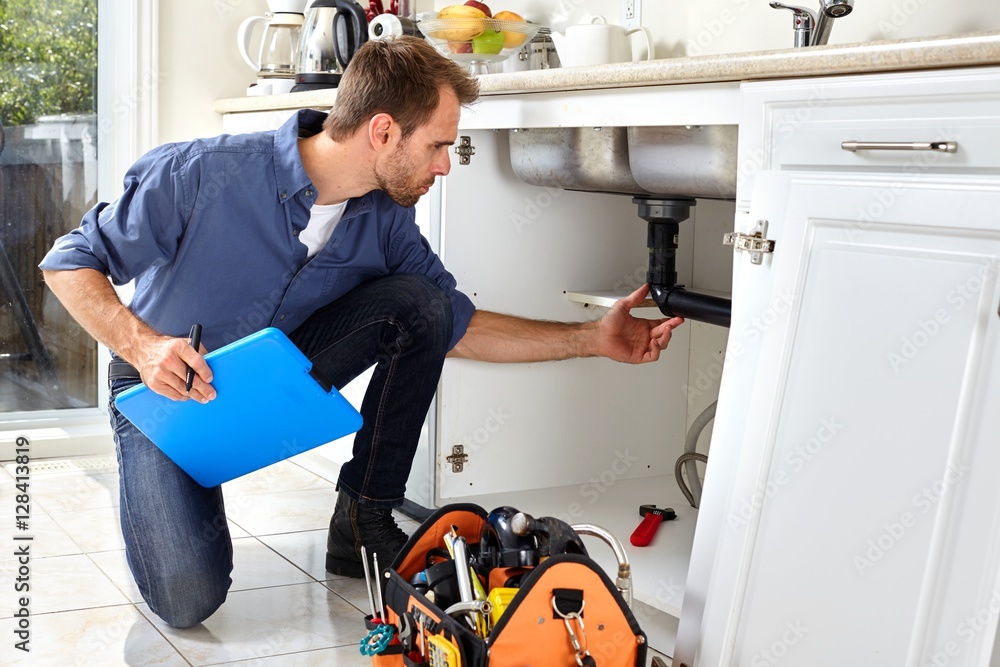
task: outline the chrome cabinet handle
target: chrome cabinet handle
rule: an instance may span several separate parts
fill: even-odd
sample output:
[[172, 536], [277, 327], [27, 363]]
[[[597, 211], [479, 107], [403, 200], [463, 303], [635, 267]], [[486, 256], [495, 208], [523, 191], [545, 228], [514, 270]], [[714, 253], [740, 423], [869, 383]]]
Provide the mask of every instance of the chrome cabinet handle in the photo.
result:
[[875, 142], [853, 141], [843, 141], [840, 147], [844, 150], [855, 152], [859, 150], [894, 150], [917, 151], [930, 151], [954, 153], [958, 148], [957, 142], [949, 141], [927, 142]]

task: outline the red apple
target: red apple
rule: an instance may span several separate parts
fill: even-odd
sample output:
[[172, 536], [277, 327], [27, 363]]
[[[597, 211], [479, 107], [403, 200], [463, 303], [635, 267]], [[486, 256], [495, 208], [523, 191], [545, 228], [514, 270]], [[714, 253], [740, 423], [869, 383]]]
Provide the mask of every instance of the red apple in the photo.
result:
[[488, 18], [492, 18], [492, 13], [489, 7], [485, 4], [476, 0], [467, 0], [464, 4], [468, 6], [476, 8], [483, 12]]
[[473, 49], [471, 42], [448, 42], [448, 47], [451, 53], [457, 54], [472, 53]]

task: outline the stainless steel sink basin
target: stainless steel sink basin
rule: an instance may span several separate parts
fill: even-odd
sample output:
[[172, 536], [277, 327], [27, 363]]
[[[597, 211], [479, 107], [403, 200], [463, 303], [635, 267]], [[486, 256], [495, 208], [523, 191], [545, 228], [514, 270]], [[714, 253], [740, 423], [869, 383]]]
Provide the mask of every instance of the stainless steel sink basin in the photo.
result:
[[736, 194], [737, 158], [737, 125], [712, 125], [708, 126], [632, 127], [627, 129], [630, 171], [639, 186], [648, 191], [660, 195], [683, 195], [694, 197], [721, 199], [734, 199]]
[[736, 170], [737, 126], [679, 126], [663, 127], [547, 128], [510, 130], [510, 152], [513, 171], [524, 182], [535, 185], [585, 191], [725, 199], [735, 198]]
[[637, 194], [648, 194], [634, 180], [630, 171], [627, 131], [625, 127], [602, 128], [541, 128], [510, 130], [510, 148], [512, 169], [520, 180], [533, 185], [575, 190]]

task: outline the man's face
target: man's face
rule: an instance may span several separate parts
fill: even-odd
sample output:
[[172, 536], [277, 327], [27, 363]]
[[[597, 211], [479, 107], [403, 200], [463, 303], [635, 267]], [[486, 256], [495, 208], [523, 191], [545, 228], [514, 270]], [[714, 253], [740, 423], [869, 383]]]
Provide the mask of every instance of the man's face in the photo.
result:
[[438, 105], [428, 122], [418, 128], [405, 139], [401, 140], [394, 150], [375, 166], [375, 177], [380, 188], [395, 202], [401, 206], [408, 207], [414, 206], [421, 196], [427, 192], [438, 175], [446, 175], [450, 170], [449, 148], [456, 142], [460, 107], [454, 92], [447, 88], [440, 92]]

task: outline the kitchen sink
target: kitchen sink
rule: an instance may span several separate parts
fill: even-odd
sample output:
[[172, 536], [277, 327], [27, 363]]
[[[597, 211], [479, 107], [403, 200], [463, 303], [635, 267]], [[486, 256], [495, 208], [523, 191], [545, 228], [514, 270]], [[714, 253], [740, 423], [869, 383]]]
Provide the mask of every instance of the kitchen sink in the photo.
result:
[[715, 125], [709, 126], [540, 128], [510, 130], [510, 152], [512, 168], [519, 179], [530, 184], [564, 189], [612, 193], [722, 199], [734, 199], [736, 190], [737, 125]]
[[625, 127], [585, 127], [581, 128], [547, 128], [515, 129], [510, 131], [510, 148], [512, 169], [518, 178], [529, 184], [563, 189], [631, 194], [648, 194], [635, 182], [630, 169], [627, 131]]
[[709, 125], [702, 126], [627, 127], [629, 159], [632, 176], [640, 187], [653, 194], [720, 199], [734, 199], [736, 194], [737, 158], [737, 125]]

